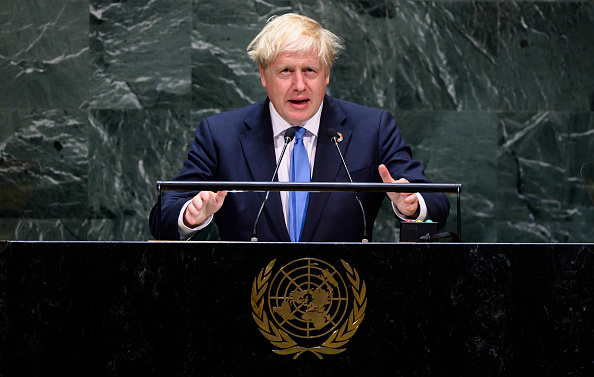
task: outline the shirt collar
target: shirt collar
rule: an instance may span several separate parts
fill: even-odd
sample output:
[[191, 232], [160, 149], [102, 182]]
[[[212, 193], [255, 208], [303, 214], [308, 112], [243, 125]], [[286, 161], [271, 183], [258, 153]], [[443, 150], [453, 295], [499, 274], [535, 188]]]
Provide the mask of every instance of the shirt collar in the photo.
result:
[[[291, 126], [288, 122], [283, 119], [274, 107], [273, 103], [269, 101], [269, 106], [273, 131], [274, 139]], [[299, 125], [317, 137], [319, 129], [320, 123], [321, 114], [323, 106], [323, 100], [320, 107], [316, 113], [308, 120], [304, 124]]]

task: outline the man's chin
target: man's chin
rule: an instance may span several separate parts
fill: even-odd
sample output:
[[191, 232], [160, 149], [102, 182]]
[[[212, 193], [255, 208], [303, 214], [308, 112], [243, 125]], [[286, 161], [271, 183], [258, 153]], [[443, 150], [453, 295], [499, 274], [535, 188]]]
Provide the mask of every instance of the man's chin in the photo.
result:
[[302, 117], [292, 117], [287, 121], [293, 126], [300, 126], [308, 120], [310, 119], [304, 116]]
[[294, 126], [296, 125], [300, 125], [311, 118], [313, 115], [308, 112], [304, 111], [297, 111], [293, 110], [291, 111], [286, 113], [287, 119], [286, 119], [290, 124]]

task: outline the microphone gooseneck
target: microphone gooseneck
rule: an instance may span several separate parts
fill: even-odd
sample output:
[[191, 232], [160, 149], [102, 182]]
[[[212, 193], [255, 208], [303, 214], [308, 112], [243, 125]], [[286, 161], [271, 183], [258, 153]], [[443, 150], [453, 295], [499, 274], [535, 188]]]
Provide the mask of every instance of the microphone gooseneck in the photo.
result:
[[[284, 145], [281, 154], [277, 163], [275, 169], [271, 182], [275, 180], [283, 157], [286, 149], [289, 143], [294, 139], [295, 135], [295, 128], [289, 128], [285, 131], [284, 138]], [[270, 191], [266, 191], [266, 195], [260, 208], [256, 219], [253, 228], [252, 236], [251, 241], [256, 242], [258, 241], [257, 234], [257, 226], [265, 205], [269, 197]]]
[[[343, 166], [347, 173], [349, 179], [352, 184], [353, 181], [342, 154], [339, 148], [338, 143], [339, 133], [333, 128], [329, 128], [327, 131], [327, 135], [330, 141], [335, 145], [342, 162]], [[366, 223], [366, 218], [364, 209], [358, 193], [356, 191], [355, 194], [356, 198], [361, 210], [363, 221], [363, 237], [362, 242], [368, 242], [367, 228]]]

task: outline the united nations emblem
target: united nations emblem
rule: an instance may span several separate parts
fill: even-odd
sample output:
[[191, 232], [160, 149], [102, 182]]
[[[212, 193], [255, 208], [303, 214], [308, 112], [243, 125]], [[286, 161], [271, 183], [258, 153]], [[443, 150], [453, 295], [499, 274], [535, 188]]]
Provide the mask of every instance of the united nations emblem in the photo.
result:
[[269, 263], [254, 280], [251, 297], [252, 315], [262, 334], [277, 348], [273, 352], [284, 355], [294, 354], [294, 359], [306, 351], [313, 353], [322, 360], [322, 354], [337, 354], [346, 350], [345, 345], [355, 333], [364, 317], [366, 305], [366, 290], [365, 283], [348, 263], [341, 261], [350, 285], [350, 289], [339, 271], [330, 264], [320, 259], [302, 258], [291, 262], [282, 267], [271, 277], [276, 259]]

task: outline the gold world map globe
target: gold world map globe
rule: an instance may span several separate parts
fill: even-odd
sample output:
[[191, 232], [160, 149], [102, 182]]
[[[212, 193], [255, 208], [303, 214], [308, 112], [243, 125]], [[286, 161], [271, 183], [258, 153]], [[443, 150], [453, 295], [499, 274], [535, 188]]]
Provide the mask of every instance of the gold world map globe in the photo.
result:
[[271, 281], [268, 302], [270, 312], [275, 323], [286, 332], [296, 337], [309, 339], [323, 336], [328, 334], [341, 324], [346, 313], [349, 299], [347, 287], [341, 274], [330, 264], [322, 260], [311, 258], [302, 258], [289, 263], [281, 268]]

